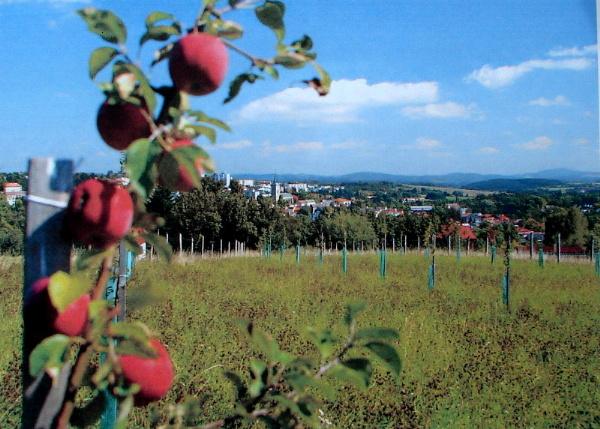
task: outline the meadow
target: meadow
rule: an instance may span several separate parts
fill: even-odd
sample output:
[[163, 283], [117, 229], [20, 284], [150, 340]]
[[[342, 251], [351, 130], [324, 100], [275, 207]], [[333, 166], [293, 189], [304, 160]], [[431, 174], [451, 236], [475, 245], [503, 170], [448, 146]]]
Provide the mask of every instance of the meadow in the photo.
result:
[[[234, 391], [222, 375], [225, 368], [244, 374], [244, 364], [257, 355], [238, 328], [238, 319], [252, 319], [258, 327], [272, 334], [284, 350], [316, 358], [317, 352], [305, 335], [306, 327], [329, 328], [343, 336], [342, 316], [345, 302], [364, 301], [369, 305], [359, 319], [359, 326], [392, 326], [401, 333], [397, 345], [404, 367], [397, 381], [381, 366], [376, 366], [371, 386], [366, 391], [330, 380], [339, 393], [335, 399], [323, 399], [323, 414], [334, 428], [463, 427], [499, 428], [514, 427], [600, 427], [600, 280], [594, 273], [592, 263], [547, 263], [544, 269], [525, 259], [512, 262], [511, 312], [502, 304], [500, 286], [503, 267], [499, 259], [493, 266], [487, 258], [463, 256], [459, 264], [453, 256], [438, 256], [436, 289], [427, 290], [427, 259], [421, 255], [388, 254], [387, 278], [379, 279], [377, 255], [349, 255], [347, 274], [341, 273], [339, 256], [327, 256], [322, 267], [314, 256], [303, 256], [299, 266], [290, 251], [286, 258], [229, 258], [180, 261], [169, 265], [150, 261], [138, 263], [128, 289], [128, 318], [145, 321], [168, 346], [177, 369], [177, 380], [168, 397], [154, 408], [137, 410], [132, 416], [131, 427], [151, 427], [154, 411], [187, 397], [199, 398], [206, 423], [229, 414]], [[20, 328], [21, 261], [17, 258], [0, 258], [0, 348], [0, 427], [18, 427], [20, 403]]]

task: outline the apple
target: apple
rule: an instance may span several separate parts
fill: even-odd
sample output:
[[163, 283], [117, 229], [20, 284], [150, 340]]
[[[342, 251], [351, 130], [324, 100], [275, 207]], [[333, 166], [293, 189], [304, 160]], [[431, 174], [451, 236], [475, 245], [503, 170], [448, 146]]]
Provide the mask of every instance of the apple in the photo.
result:
[[[189, 173], [183, 166], [179, 165], [176, 172], [172, 171], [177, 164], [172, 155], [168, 152], [163, 152], [158, 162], [159, 180], [159, 185], [173, 191], [188, 192], [194, 188], [194, 186], [191, 175]], [[192, 141], [184, 138], [184, 139], [175, 140], [172, 146], [173, 152], [181, 148], [194, 145]], [[199, 174], [202, 175], [204, 171], [203, 166], [203, 158], [199, 157], [195, 161], [195, 165]]]
[[223, 82], [228, 66], [228, 57], [226, 47], [218, 37], [205, 33], [191, 33], [179, 40], [175, 45], [169, 56], [169, 69], [170, 75], [175, 85], [179, 90], [192, 95], [204, 95], [215, 91]]
[[136, 355], [123, 355], [119, 356], [119, 362], [124, 379], [129, 383], [134, 383], [140, 386], [139, 392], [135, 394], [134, 401], [136, 405], [141, 406], [160, 399], [165, 396], [173, 383], [174, 375], [174, 368], [168, 352], [162, 343], [155, 339], [150, 339], [150, 345], [158, 355], [152, 358], [148, 358]]
[[138, 139], [150, 136], [152, 132], [144, 113], [149, 114], [146, 106], [137, 106], [133, 104], [124, 102], [112, 105], [105, 101], [100, 107], [97, 116], [97, 128], [102, 138], [108, 145], [117, 150], [125, 150], [134, 141]]
[[72, 194], [65, 215], [65, 229], [75, 242], [84, 245], [89, 245], [98, 249], [105, 249], [114, 244], [124, 237], [131, 227], [133, 219], [134, 204], [131, 197], [127, 190], [119, 185], [103, 180], [89, 179], [77, 185]]
[[48, 290], [50, 279], [49, 277], [44, 277], [35, 281], [28, 290], [25, 298], [24, 309], [27, 319], [31, 318], [33, 322], [31, 325], [40, 335], [40, 339], [55, 333], [63, 334], [69, 336], [76, 336], [83, 335], [88, 321], [88, 310], [90, 302], [90, 298], [89, 294], [84, 294], [70, 303], [65, 310], [59, 313], [52, 303]]

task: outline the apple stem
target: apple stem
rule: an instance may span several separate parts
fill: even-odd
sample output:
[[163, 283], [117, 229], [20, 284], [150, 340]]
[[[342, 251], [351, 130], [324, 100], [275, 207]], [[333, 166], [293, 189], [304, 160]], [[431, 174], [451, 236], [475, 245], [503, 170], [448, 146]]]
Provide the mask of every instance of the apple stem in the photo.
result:
[[275, 63], [271, 60], [266, 60], [260, 59], [256, 57], [236, 46], [227, 41], [228, 40], [221, 39], [223, 43], [229, 48], [239, 54], [251, 61], [252, 66], [256, 66], [260, 63], [261, 64], [273, 65]]
[[[86, 342], [81, 346], [69, 381], [69, 385], [65, 394], [65, 398], [60, 411], [57, 423], [57, 429], [68, 429], [69, 421], [75, 407], [75, 396], [81, 384], [93, 352], [92, 324], [88, 322], [85, 337]], [[112, 260], [113, 252], [109, 252], [103, 259], [101, 268], [95, 285], [92, 291], [92, 300], [97, 300], [102, 299], [107, 281], [110, 275], [110, 268], [112, 264]]]

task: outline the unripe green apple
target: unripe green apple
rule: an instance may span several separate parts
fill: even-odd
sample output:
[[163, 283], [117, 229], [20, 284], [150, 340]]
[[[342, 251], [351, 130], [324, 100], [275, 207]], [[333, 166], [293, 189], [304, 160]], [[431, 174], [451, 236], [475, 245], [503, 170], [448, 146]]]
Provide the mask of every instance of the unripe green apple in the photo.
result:
[[151, 128], [144, 114], [149, 114], [147, 108], [124, 102], [112, 105], [105, 101], [99, 109], [97, 116], [97, 128], [102, 138], [108, 145], [117, 150], [126, 150], [132, 142], [138, 139], [147, 137], [151, 135]]
[[148, 358], [136, 355], [123, 355], [119, 357], [119, 362], [124, 379], [129, 383], [134, 383], [140, 386], [139, 392], [135, 394], [135, 404], [141, 406], [160, 399], [166, 395], [172, 384], [175, 375], [173, 365], [168, 352], [162, 343], [155, 339], [151, 339], [150, 344], [158, 356], [152, 358]]
[[132, 225], [134, 206], [130, 195], [127, 190], [119, 185], [103, 180], [89, 179], [77, 185], [72, 194], [65, 215], [65, 230], [75, 242], [84, 245], [89, 245], [98, 249], [104, 249], [116, 243], [126, 235]]
[[90, 297], [87, 293], [82, 295], [69, 304], [62, 312], [59, 312], [52, 303], [48, 290], [50, 279], [49, 277], [44, 277], [35, 281], [30, 287], [25, 298], [24, 307], [26, 318], [32, 320], [30, 326], [34, 327], [36, 331], [39, 335], [40, 339], [56, 333], [63, 334], [69, 336], [78, 336], [84, 334], [88, 319], [88, 310], [90, 302]]
[[192, 95], [204, 95], [215, 91], [222, 83], [226, 74], [228, 65], [228, 56], [226, 48], [222, 41], [217, 37], [206, 33], [191, 33], [180, 39], [175, 45], [169, 56], [169, 69], [170, 75], [175, 85], [179, 90]]

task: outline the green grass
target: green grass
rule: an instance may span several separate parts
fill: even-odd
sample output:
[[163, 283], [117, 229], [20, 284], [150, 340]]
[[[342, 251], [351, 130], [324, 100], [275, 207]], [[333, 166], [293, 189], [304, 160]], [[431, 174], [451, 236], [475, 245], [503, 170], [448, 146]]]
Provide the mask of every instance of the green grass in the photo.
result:
[[[164, 295], [161, 301], [138, 309], [130, 308], [130, 319], [144, 320], [169, 347], [178, 372], [175, 386], [162, 405], [191, 395], [204, 400], [205, 423], [229, 413], [233, 391], [222, 375], [223, 369], [244, 370], [244, 363], [256, 356], [234, 321], [249, 318], [276, 338], [284, 350], [315, 357], [318, 353], [303, 334], [306, 327], [332, 327], [335, 333], [343, 335], [342, 316], [345, 303], [362, 299], [369, 305], [358, 321], [361, 326], [387, 326], [399, 329], [401, 337], [397, 344], [404, 366], [398, 383], [381, 366], [376, 368], [372, 386], [366, 392], [331, 381], [340, 390], [336, 401], [325, 401], [323, 411], [335, 428], [458, 427], [600, 427], [600, 280], [594, 275], [592, 264], [547, 264], [543, 270], [527, 260], [513, 262], [511, 310], [508, 314], [501, 301], [500, 281], [503, 267], [499, 261], [491, 266], [489, 259], [463, 256], [458, 265], [454, 257], [438, 256], [436, 289], [428, 292], [426, 274], [427, 260], [421, 255], [388, 255], [388, 276], [384, 281], [378, 277], [377, 255], [349, 255], [349, 273], [340, 273], [340, 257], [327, 257], [322, 267], [309, 255], [297, 266], [290, 252], [282, 263], [276, 254], [269, 260], [257, 258], [233, 258], [168, 265], [146, 262], [139, 263], [129, 287], [130, 304], [141, 303], [150, 296]], [[21, 269], [18, 260], [1, 260], [0, 312], [4, 317], [0, 332], [0, 427], [13, 427], [18, 422], [18, 397]], [[130, 427], [149, 427], [149, 411], [136, 410]]]

